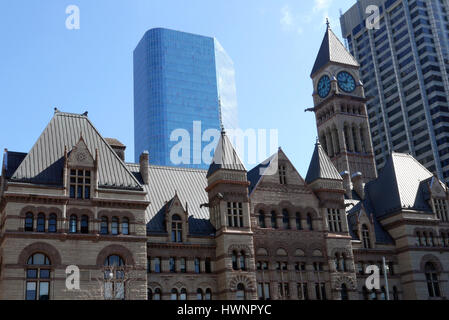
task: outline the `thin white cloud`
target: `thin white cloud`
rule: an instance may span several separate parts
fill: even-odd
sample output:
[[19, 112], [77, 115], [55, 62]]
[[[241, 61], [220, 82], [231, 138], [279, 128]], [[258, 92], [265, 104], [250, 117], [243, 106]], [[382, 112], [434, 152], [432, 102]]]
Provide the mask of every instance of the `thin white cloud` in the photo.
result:
[[298, 34], [303, 34], [305, 29], [306, 31], [312, 23], [317, 27], [323, 28], [321, 27], [326, 23], [326, 19], [328, 19], [332, 26], [336, 26], [338, 23], [338, 18], [334, 18], [330, 16], [329, 12], [331, 8], [335, 1], [333, 0], [313, 0], [313, 5], [310, 11], [300, 16], [295, 14], [295, 13], [288, 4], [284, 5], [280, 11], [281, 16], [280, 23], [284, 31], [295, 32]]
[[281, 18], [280, 22], [283, 27], [288, 29], [292, 27], [293, 23], [293, 18], [290, 7], [287, 5], [286, 5], [281, 8]]
[[314, 12], [318, 12], [327, 11], [331, 6], [333, 2], [333, 0], [314, 0], [314, 6], [313, 10]]

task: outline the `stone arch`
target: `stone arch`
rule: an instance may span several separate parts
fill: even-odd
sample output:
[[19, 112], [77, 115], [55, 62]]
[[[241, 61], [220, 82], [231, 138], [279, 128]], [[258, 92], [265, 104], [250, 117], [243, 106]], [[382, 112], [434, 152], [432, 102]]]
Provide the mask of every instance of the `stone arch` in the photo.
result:
[[24, 219], [25, 218], [27, 213], [32, 213], [35, 217], [36, 218], [39, 213], [43, 213], [47, 219], [49, 215], [53, 213], [57, 215], [58, 219], [62, 218], [62, 210], [56, 207], [47, 207], [39, 206], [41, 207], [29, 206], [25, 206], [20, 210], [19, 217]]
[[297, 248], [294, 253], [294, 256], [297, 257], [305, 257], [306, 255], [305, 251], [303, 249], [299, 248]]
[[119, 245], [109, 245], [101, 250], [97, 257], [96, 263], [98, 267], [102, 267], [106, 258], [111, 255], [115, 254], [121, 256], [124, 260], [126, 265], [131, 266], [133, 266], [135, 263], [133, 256], [133, 255], [129, 249], [123, 246]]
[[133, 223], [135, 223], [135, 219], [134, 215], [130, 212], [124, 211], [114, 211], [102, 210], [98, 212], [98, 220], [101, 221], [101, 217], [104, 216], [108, 217], [108, 219], [111, 219], [112, 217], [116, 217], [120, 219], [125, 218], [125, 217], [128, 218], [130, 224]]
[[28, 259], [32, 254], [39, 253], [45, 254], [49, 257], [51, 264], [53, 268], [57, 267], [61, 265], [61, 257], [58, 250], [50, 244], [42, 242], [38, 242], [31, 244], [24, 248], [19, 255], [18, 260], [18, 265], [26, 265]]
[[314, 249], [312, 252], [312, 256], [315, 257], [323, 257], [323, 254], [321, 250], [319, 249]]
[[184, 289], [188, 290], [187, 289], [187, 285], [184, 283], [180, 281], [179, 281], [175, 283], [171, 286], [171, 288], [175, 288], [179, 290]]
[[79, 218], [81, 218], [81, 216], [85, 215], [89, 217], [89, 222], [93, 222], [95, 217], [94, 213], [90, 210], [88, 209], [84, 209], [72, 208], [67, 211], [67, 219], [71, 218], [70, 217], [70, 216], [75, 215]]
[[343, 255], [343, 253], [346, 257], [346, 259], [351, 259], [353, 255], [352, 254], [352, 250], [351, 250], [347, 248], [333, 248], [330, 253], [330, 257], [334, 258], [337, 253], [341, 255]]
[[355, 279], [351, 277], [347, 276], [338, 276], [333, 280], [334, 288], [340, 289], [343, 283], [344, 284], [345, 284], [349, 290], [356, 290], [357, 288], [357, 283]]
[[230, 280], [229, 284], [229, 288], [231, 292], [236, 292], [238, 284], [242, 283], [247, 291], [251, 291], [255, 290], [254, 284], [249, 277], [241, 275], [238, 275]]
[[256, 252], [256, 255], [259, 256], [269, 256], [268, 250], [264, 248], [258, 248]]
[[233, 251], [239, 252], [244, 251], [246, 256], [249, 257], [253, 257], [252, 251], [249, 246], [241, 244], [233, 244], [228, 247], [228, 255], [231, 256]]
[[287, 250], [281, 247], [277, 249], [276, 252], [276, 256], [281, 257], [288, 257], [288, 254]]
[[444, 269], [440, 261], [437, 257], [432, 254], [427, 254], [421, 258], [420, 267], [421, 272], [425, 272], [425, 265], [429, 262], [433, 263], [438, 273], [440, 273], [444, 271]]

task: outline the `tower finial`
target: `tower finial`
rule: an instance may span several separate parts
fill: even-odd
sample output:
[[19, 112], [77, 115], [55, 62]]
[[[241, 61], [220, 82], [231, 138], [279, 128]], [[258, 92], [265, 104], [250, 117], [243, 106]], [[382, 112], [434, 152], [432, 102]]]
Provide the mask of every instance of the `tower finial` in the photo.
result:
[[330, 29], [330, 25], [329, 18], [326, 18], [326, 21], [327, 29]]

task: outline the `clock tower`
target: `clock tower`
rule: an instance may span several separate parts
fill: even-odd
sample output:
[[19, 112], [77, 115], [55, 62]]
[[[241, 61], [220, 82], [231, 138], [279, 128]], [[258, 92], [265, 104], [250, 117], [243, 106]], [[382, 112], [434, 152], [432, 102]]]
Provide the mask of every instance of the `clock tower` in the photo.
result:
[[[313, 99], [319, 139], [321, 144], [333, 163], [345, 180], [345, 185], [350, 186], [352, 177], [360, 177], [360, 172], [365, 183], [373, 180], [377, 177], [366, 106], [367, 101], [359, 74], [360, 65], [344, 46], [331, 29], [328, 22], [326, 33], [311, 74], [314, 88]], [[351, 192], [346, 192], [349, 198]]]

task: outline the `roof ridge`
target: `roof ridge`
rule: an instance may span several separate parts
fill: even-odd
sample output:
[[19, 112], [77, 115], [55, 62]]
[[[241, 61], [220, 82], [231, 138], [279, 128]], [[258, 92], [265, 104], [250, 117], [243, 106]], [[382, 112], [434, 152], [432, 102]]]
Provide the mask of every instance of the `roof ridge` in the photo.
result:
[[131, 178], [133, 180], [137, 183], [138, 186], [142, 186], [141, 184], [131, 171], [128, 168], [124, 162], [113, 149], [111, 146], [100, 133], [87, 116], [82, 116], [88, 123], [90, 125], [100, 138], [100, 139], [112, 153], [112, 156], [116, 158], [119, 162], [120, 165], [124, 168]]

